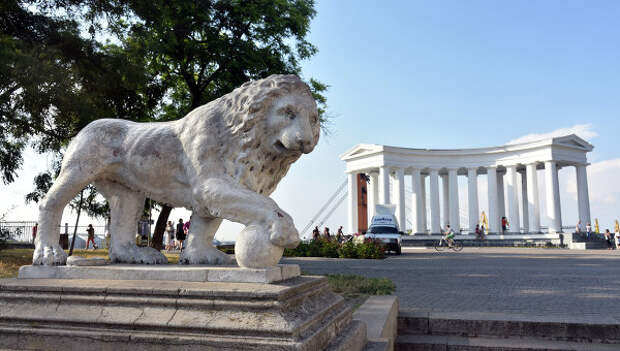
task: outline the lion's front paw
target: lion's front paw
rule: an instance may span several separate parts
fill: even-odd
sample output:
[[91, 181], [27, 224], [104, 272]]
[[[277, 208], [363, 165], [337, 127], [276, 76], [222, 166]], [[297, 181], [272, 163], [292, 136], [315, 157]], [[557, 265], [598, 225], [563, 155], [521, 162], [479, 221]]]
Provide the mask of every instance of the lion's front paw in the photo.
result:
[[118, 263], [147, 264], [164, 264], [168, 263], [167, 257], [158, 250], [148, 247], [140, 247], [129, 244], [116, 249], [111, 250], [109, 255], [112, 262]]
[[228, 255], [214, 247], [206, 247], [208, 248], [197, 249], [193, 249], [189, 248], [183, 251], [180, 256], [179, 261], [180, 264], [199, 264], [222, 265], [233, 264], [233, 259]]
[[33, 257], [33, 265], [66, 265], [67, 255], [64, 251], [60, 245], [56, 244], [46, 245], [42, 244], [38, 245], [34, 252]]
[[292, 218], [288, 214], [277, 211], [272, 224], [269, 229], [269, 236], [270, 242], [274, 245], [285, 248], [293, 248], [297, 247], [300, 241], [299, 234], [294, 225]]

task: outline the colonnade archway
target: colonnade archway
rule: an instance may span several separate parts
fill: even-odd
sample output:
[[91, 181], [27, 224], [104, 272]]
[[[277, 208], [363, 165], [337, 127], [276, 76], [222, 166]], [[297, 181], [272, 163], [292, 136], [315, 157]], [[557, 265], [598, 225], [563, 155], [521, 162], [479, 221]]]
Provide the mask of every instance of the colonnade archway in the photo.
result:
[[[486, 148], [445, 150], [404, 148], [370, 144], [357, 145], [340, 157], [346, 164], [349, 184], [348, 201], [348, 229], [351, 234], [360, 230], [360, 213], [358, 192], [360, 179], [367, 179], [367, 205], [364, 209], [369, 219], [374, 213], [375, 204], [393, 204], [396, 209], [396, 217], [402, 230], [411, 229], [413, 234], [437, 234], [448, 224], [457, 231], [462, 230], [471, 232], [479, 222], [480, 210], [478, 194], [479, 175], [487, 175], [488, 214], [488, 233], [498, 233], [501, 229], [501, 218], [505, 216], [510, 225], [508, 233], [541, 233], [541, 214], [543, 210], [549, 221], [548, 232], [553, 233], [562, 232], [562, 217], [558, 169], [566, 167], [575, 167], [578, 203], [578, 216], [583, 226], [590, 222], [590, 211], [587, 176], [587, 153], [593, 150], [592, 145], [575, 135], [570, 135], [531, 142]], [[467, 203], [468, 223], [461, 223], [459, 203], [459, 175], [467, 178]], [[411, 205], [410, 210], [411, 228], [406, 225], [405, 181], [411, 182]], [[544, 172], [544, 193], [546, 208], [540, 208], [538, 171]]]

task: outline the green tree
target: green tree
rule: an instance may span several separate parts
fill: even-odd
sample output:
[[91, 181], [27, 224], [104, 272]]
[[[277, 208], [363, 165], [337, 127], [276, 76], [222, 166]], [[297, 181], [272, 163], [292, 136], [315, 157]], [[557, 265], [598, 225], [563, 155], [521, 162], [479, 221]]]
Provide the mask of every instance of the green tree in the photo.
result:
[[28, 141], [40, 152], [59, 152], [79, 130], [92, 121], [99, 118], [123, 118], [139, 121], [150, 120], [165, 91], [160, 81], [146, 70], [144, 61], [136, 60], [140, 55], [132, 53], [131, 60], [126, 52], [113, 45], [106, 45], [92, 38], [85, 38], [79, 21], [71, 16], [62, 16], [57, 13], [64, 9], [56, 7], [50, 8], [47, 2], [30, 2], [14, 0], [0, 2], [0, 94], [0, 167], [2, 180], [6, 183], [12, 182], [22, 162], [22, 152]]
[[[157, 74], [168, 89], [166, 97], [162, 101], [161, 113], [158, 118], [164, 120], [178, 119], [197, 107], [222, 96], [248, 80], [262, 78], [275, 73], [301, 73], [300, 60], [308, 59], [317, 52], [317, 48], [306, 40], [311, 20], [316, 14], [313, 0], [194, 1], [190, 0], [164, 1], [129, 0], [116, 2], [118, 6], [123, 5], [131, 11], [122, 14], [104, 9], [91, 8], [92, 12], [106, 13], [110, 19], [109, 29], [125, 47], [144, 55], [147, 70], [153, 74]], [[163, 204], [155, 228], [153, 243], [156, 248], [161, 248], [164, 229], [171, 210], [169, 206]], [[309, 82], [319, 105], [323, 122], [326, 101], [323, 95], [328, 86], [311, 78]]]
[[[262, 78], [275, 73], [301, 73], [300, 61], [312, 57], [318, 50], [306, 40], [311, 20], [316, 14], [313, 0], [249, 0], [245, 1], [145, 0], [66, 0], [32, 1], [6, 0], [0, 4], [0, 95], [0, 175], [5, 183], [12, 182], [22, 160], [21, 153], [29, 141], [41, 152], [60, 152], [79, 130], [93, 120], [100, 118], [122, 118], [138, 121], [174, 120], [182, 117], [194, 108], [220, 97], [248, 80]], [[324, 122], [326, 84], [310, 78], [309, 83], [317, 100]], [[163, 204], [155, 231], [154, 246], [159, 247], [171, 208]]]

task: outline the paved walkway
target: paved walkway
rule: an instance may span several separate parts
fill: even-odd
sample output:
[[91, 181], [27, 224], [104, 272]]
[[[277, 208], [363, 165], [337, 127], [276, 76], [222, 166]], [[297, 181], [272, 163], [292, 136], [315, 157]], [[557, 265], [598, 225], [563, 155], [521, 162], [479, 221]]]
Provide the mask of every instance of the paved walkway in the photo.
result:
[[576, 251], [553, 249], [479, 248], [466, 248], [460, 253], [448, 252], [438, 253], [431, 249], [406, 250], [402, 256], [392, 256], [385, 260], [367, 260], [304, 258], [286, 258], [283, 262], [300, 264], [303, 272], [307, 274], [355, 274], [373, 277], [388, 277], [394, 281], [397, 289], [395, 293], [399, 296], [401, 309], [412, 309], [447, 312], [501, 312], [546, 315], [577, 315], [588, 318], [605, 317], [620, 318], [620, 252], [603, 250]]

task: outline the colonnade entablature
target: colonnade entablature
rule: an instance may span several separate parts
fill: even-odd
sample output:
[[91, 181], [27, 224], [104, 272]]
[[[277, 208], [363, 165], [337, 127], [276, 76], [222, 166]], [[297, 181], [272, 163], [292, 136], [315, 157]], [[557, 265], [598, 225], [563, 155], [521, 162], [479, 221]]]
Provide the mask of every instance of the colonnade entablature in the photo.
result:
[[[464, 228], [471, 232], [479, 220], [478, 191], [478, 175], [487, 175], [489, 212], [488, 232], [495, 233], [502, 231], [501, 218], [506, 216], [512, 233], [537, 233], [541, 232], [537, 171], [545, 170], [545, 184], [546, 214], [550, 221], [549, 232], [562, 232], [558, 171], [562, 167], [576, 167], [579, 219], [584, 225], [590, 222], [590, 211], [586, 168], [588, 164], [587, 155], [594, 147], [576, 135], [568, 135], [529, 142], [493, 147], [469, 149], [419, 149], [370, 144], [359, 144], [340, 156], [346, 163], [346, 172], [349, 176], [349, 197], [348, 216], [350, 232], [357, 232], [365, 226], [358, 219], [359, 205], [363, 201], [358, 194], [358, 187], [354, 184], [362, 173], [369, 180], [367, 202], [370, 217], [374, 214], [375, 204], [392, 204], [396, 206], [396, 215], [402, 231], [407, 229], [405, 203], [405, 176], [411, 176], [412, 200], [411, 221], [413, 233], [439, 233], [448, 224], [457, 230]], [[468, 177], [468, 225], [460, 226], [458, 176]], [[443, 189], [441, 201], [439, 195], [440, 178]], [[429, 183], [430, 196], [426, 197], [427, 179]], [[427, 211], [427, 198], [430, 203], [430, 211]]]

